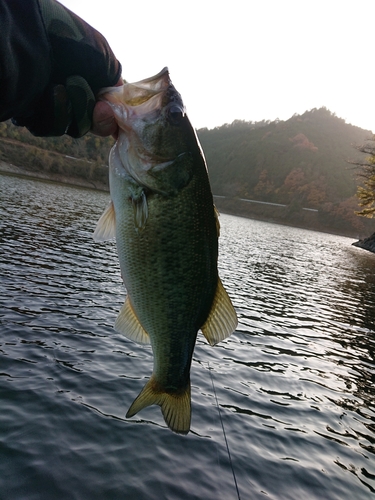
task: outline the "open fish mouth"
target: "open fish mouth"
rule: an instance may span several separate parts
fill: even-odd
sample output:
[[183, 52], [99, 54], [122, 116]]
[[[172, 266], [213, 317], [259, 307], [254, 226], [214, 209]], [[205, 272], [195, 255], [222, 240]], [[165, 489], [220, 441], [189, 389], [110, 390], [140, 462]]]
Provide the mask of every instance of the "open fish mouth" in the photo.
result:
[[[117, 104], [120, 98], [123, 106], [135, 108], [134, 112], [142, 105], [151, 100], [156, 96], [159, 96], [167, 91], [171, 84], [168, 67], [165, 67], [157, 74], [152, 77], [133, 83], [126, 83], [120, 87], [110, 87], [102, 89], [99, 95], [99, 99], [104, 100], [113, 104]], [[154, 102], [151, 102], [148, 107], [142, 107], [142, 113], [149, 113], [153, 109], [161, 105], [160, 101], [155, 99]]]

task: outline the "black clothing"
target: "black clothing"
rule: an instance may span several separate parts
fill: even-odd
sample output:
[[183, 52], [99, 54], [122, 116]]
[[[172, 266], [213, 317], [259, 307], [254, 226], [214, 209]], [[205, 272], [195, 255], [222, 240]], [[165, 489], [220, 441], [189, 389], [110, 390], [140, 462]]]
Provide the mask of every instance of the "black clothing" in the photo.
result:
[[26, 127], [35, 135], [60, 135], [67, 133], [74, 137], [80, 137], [90, 129], [96, 93], [103, 87], [116, 85], [121, 75], [121, 67], [104, 37], [72, 12], [54, 0], [0, 0], [0, 122], [12, 117], [15, 123]]

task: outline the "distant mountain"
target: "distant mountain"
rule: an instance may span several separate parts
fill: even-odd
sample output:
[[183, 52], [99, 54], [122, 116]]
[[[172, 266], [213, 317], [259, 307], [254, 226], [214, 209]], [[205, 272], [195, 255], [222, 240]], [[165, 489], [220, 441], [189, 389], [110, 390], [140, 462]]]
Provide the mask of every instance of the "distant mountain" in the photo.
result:
[[[374, 224], [354, 214], [358, 207], [355, 195], [357, 187], [356, 170], [347, 160], [360, 161], [366, 156], [354, 148], [372, 136], [371, 132], [348, 124], [325, 108], [319, 108], [295, 116], [286, 121], [256, 122], [237, 121], [211, 130], [201, 128], [198, 133], [206, 157], [216, 205], [223, 211], [240, 215], [346, 234], [355, 236], [367, 235], [374, 230]], [[11, 163], [32, 172], [72, 182], [78, 179], [98, 188], [108, 188], [108, 153], [113, 142], [112, 138], [100, 138], [89, 134], [78, 140], [67, 136], [56, 138], [34, 138], [26, 129], [13, 126], [10, 121], [0, 123], [0, 161]]]
[[312, 110], [301, 115], [295, 115], [287, 121], [263, 122], [263, 126], [249, 122], [235, 122], [211, 130], [205, 129], [198, 130], [198, 135], [205, 153], [209, 169], [212, 187], [216, 194], [253, 198], [281, 203], [291, 203], [295, 197], [313, 208], [318, 208], [322, 203], [342, 201], [355, 194], [357, 183], [353, 167], [346, 161], [364, 156], [352, 146], [361, 144], [371, 136], [371, 132], [348, 124], [324, 108]]
[[[216, 200], [217, 204], [249, 216], [260, 216], [287, 223], [293, 222], [322, 229], [353, 233], [363, 231], [369, 225], [362, 219], [353, 214], [358, 207], [355, 195], [358, 182], [355, 168], [347, 161], [364, 159], [364, 155], [354, 148], [372, 136], [371, 132], [349, 124], [325, 108], [306, 111], [303, 115], [295, 115], [287, 121], [264, 122], [256, 123], [238, 121], [211, 130], [205, 129], [198, 130], [198, 135], [207, 159], [213, 193], [227, 198], [226, 204], [222, 198]], [[282, 217], [279, 209], [247, 203], [246, 207], [239, 199], [255, 200], [289, 206]], [[308, 208], [319, 212], [321, 221], [315, 214], [316, 223], [306, 222], [306, 213], [300, 213], [301, 217], [297, 216], [298, 209]]]

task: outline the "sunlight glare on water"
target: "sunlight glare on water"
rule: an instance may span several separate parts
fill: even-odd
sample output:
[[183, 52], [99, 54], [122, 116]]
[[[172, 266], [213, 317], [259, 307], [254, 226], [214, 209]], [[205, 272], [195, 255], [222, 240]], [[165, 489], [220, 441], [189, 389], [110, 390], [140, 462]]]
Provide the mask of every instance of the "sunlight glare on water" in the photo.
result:
[[125, 297], [114, 242], [95, 244], [91, 234], [109, 199], [109, 194], [1, 175], [0, 238], [1, 249], [0, 418], [0, 498], [5, 500], [56, 499], [237, 499], [237, 495], [215, 397], [215, 388], [241, 499], [369, 499], [375, 492], [375, 365], [375, 256], [351, 246], [351, 239], [221, 214], [220, 274], [239, 315], [239, 328], [228, 340], [212, 348], [199, 333], [192, 365], [192, 432], [184, 438], [167, 430], [158, 406], [148, 407], [132, 419], [125, 419], [126, 411], [152, 372], [152, 353], [149, 346], [140, 346], [113, 331], [112, 325]]

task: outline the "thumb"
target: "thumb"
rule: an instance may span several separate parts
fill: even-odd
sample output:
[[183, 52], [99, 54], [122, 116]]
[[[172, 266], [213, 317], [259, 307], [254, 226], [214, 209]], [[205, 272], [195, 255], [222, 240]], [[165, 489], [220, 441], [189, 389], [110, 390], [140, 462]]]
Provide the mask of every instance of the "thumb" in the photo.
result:
[[[106, 136], [112, 135], [117, 139], [118, 127], [117, 122], [116, 122], [113, 110], [109, 104], [103, 101], [97, 101], [93, 113], [93, 119], [92, 123], [91, 132], [97, 135], [105, 137]], [[121, 86], [125, 83], [121, 77], [118, 82], [115, 86]]]
[[91, 132], [99, 136], [103, 137], [116, 134], [118, 127], [117, 123], [115, 119], [114, 113], [111, 107], [108, 103], [101, 101], [96, 103], [93, 113], [93, 120], [92, 125]]

